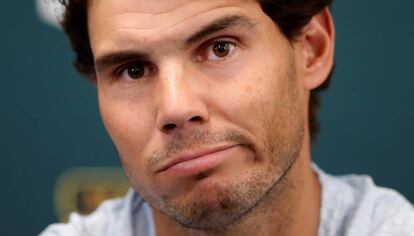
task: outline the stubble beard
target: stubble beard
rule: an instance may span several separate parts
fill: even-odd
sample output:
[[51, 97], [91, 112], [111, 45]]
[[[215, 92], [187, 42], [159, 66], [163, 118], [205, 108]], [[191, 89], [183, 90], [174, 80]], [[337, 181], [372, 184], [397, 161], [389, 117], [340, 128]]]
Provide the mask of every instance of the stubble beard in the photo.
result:
[[[236, 178], [230, 183], [213, 182], [207, 187], [208, 191], [194, 195], [190, 195], [184, 199], [180, 199], [171, 201], [166, 201], [164, 206], [159, 209], [183, 226], [188, 228], [205, 231], [213, 234], [217, 234], [231, 231], [238, 224], [259, 204], [267, 199], [268, 194], [271, 194], [273, 199], [277, 199], [278, 204], [282, 203], [284, 199], [278, 199], [288, 191], [292, 191], [286, 187], [292, 188], [291, 181], [287, 181], [283, 184], [280, 184], [283, 180], [298, 157], [303, 143], [298, 138], [295, 142], [297, 146], [293, 147], [283, 142], [273, 142], [271, 146], [267, 145], [267, 149], [262, 153], [254, 149], [256, 165], [269, 159], [272, 161], [262, 168], [243, 178]], [[289, 153], [285, 150], [279, 150], [282, 146], [292, 148]], [[303, 132], [299, 131], [299, 138]]]
[[[258, 204], [267, 200], [268, 195], [277, 200], [277, 204], [281, 208], [286, 207], [279, 204], [282, 204], [289, 199], [282, 199], [282, 195], [288, 195], [284, 192], [290, 191], [294, 187], [290, 184], [281, 184], [281, 182], [292, 182], [284, 179], [295, 162], [298, 157], [303, 143], [297, 138], [292, 144], [288, 144], [281, 142], [266, 150], [267, 155], [263, 156], [256, 152], [255, 161], [261, 162], [267, 159], [272, 161], [266, 167], [243, 178], [239, 178], [229, 183], [212, 182], [207, 185], [208, 192], [199, 192], [175, 199], [170, 199], [167, 197], [161, 199], [151, 195], [139, 183], [135, 183], [134, 187], [151, 206], [159, 210], [186, 228], [199, 230], [214, 234], [223, 233], [231, 230], [236, 225], [242, 221]], [[280, 150], [280, 146], [291, 147], [290, 151], [284, 150]], [[277, 223], [286, 225], [288, 217]], [[303, 136], [303, 132], [299, 130], [298, 137]], [[296, 143], [294, 147], [290, 145]]]
[[[290, 152], [281, 151], [278, 147], [292, 147], [284, 142], [280, 142], [272, 147], [265, 145], [268, 149], [264, 153], [260, 153], [254, 150], [255, 154], [254, 158], [257, 164], [266, 160], [272, 160], [267, 165], [259, 164], [264, 167], [242, 178], [236, 178], [231, 183], [211, 182], [204, 186], [208, 191], [189, 194], [176, 199], [171, 199], [166, 196], [158, 197], [152, 196], [140, 182], [132, 182], [132, 184], [139, 194], [154, 208], [158, 209], [184, 227], [189, 229], [200, 230], [214, 235], [231, 231], [239, 223], [260, 203], [265, 201], [269, 194], [272, 199], [277, 199], [277, 204], [285, 202], [280, 198], [286, 191], [290, 191], [291, 186], [278, 183], [282, 182], [299, 155], [302, 144], [299, 140]], [[130, 180], [134, 179], [131, 175], [127, 173]], [[283, 224], [287, 223], [280, 221]]]

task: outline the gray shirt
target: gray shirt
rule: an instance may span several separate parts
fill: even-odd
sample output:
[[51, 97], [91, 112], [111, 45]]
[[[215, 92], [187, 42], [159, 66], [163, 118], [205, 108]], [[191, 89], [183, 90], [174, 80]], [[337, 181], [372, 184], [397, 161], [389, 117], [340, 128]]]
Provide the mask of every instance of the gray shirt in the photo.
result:
[[[318, 235], [325, 236], [414, 236], [414, 208], [402, 195], [393, 190], [376, 186], [369, 176], [355, 175], [334, 176], [327, 174], [314, 165], [314, 169], [318, 174], [322, 189], [322, 197]], [[85, 235], [92, 236], [111, 236], [115, 235], [130, 236], [156, 236], [151, 208], [134, 190], [130, 190], [123, 199], [108, 200], [101, 204], [95, 212], [88, 216], [82, 216], [76, 213], [72, 213], [68, 224], [52, 224], [39, 235], [43, 236], [50, 236], [54, 235], [69, 236]]]

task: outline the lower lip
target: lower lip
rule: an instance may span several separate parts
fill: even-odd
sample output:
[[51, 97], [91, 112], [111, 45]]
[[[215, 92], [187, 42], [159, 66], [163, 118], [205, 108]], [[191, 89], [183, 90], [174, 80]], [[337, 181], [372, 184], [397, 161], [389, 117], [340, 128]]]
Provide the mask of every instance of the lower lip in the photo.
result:
[[205, 171], [213, 169], [220, 165], [231, 153], [237, 146], [222, 150], [204, 155], [197, 158], [186, 161], [181, 162], [174, 165], [165, 170], [164, 173], [168, 173], [169, 175], [180, 176], [189, 176], [201, 173]]

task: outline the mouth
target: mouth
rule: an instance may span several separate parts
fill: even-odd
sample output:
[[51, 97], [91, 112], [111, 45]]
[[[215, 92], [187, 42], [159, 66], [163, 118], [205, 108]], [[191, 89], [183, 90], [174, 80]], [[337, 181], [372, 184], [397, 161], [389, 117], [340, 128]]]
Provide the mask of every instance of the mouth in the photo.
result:
[[180, 154], [164, 165], [156, 173], [168, 173], [169, 175], [180, 176], [189, 176], [201, 173], [208, 170], [212, 169], [216, 167], [227, 158], [238, 145], [233, 145], [229, 146], [225, 146], [210, 148], [194, 150], [188, 150]]

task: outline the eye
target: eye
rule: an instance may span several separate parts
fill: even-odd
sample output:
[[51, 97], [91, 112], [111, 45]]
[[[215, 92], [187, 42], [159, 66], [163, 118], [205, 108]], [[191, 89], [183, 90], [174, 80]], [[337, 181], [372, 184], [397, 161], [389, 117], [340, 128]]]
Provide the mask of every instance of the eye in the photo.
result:
[[147, 63], [139, 62], [135, 62], [129, 64], [124, 67], [121, 68], [117, 74], [119, 74], [120, 78], [136, 80], [140, 79], [148, 75], [152, 69]]
[[214, 61], [218, 61], [223, 60], [232, 55], [233, 51], [235, 50], [236, 46], [234, 43], [226, 41], [218, 41], [220, 42], [215, 42], [210, 45], [207, 47], [207, 51], [205, 57], [206, 60]]

